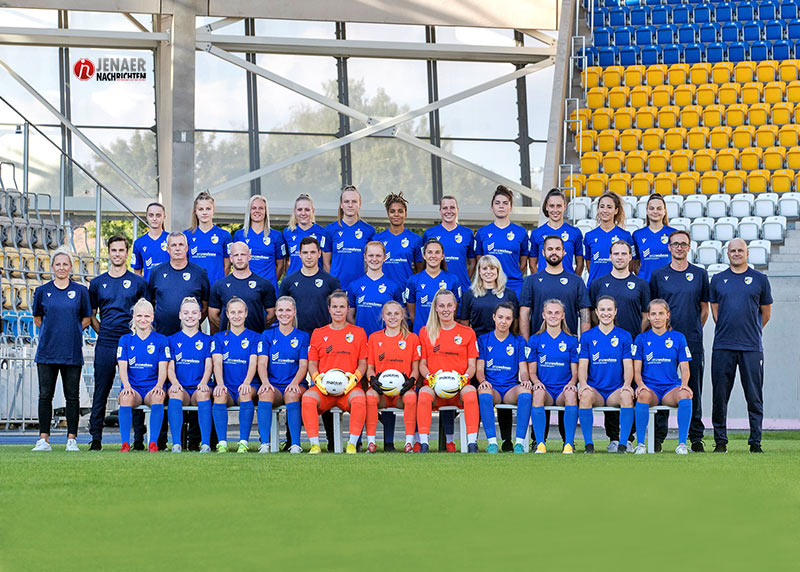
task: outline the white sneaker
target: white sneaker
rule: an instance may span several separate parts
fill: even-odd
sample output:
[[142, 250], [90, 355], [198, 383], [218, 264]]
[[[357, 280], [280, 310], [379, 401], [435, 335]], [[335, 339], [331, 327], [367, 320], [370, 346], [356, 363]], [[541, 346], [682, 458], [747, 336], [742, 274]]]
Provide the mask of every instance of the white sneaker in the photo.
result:
[[635, 448], [634, 450], [634, 454], [637, 455], [647, 454], [646, 446], [642, 443], [638, 443]]
[[52, 447], [43, 437], [37, 440], [35, 445], [32, 449], [32, 451], [52, 451]]
[[202, 444], [199, 452], [202, 453], [210, 453], [211, 451], [211, 449], [209, 445], [205, 444]]
[[632, 441], [627, 441], [627, 448], [628, 450], [632, 450], [634, 449], [634, 445]]
[[76, 439], [68, 439], [66, 445], [65, 451], [68, 452], [79, 452], [80, 450], [77, 443]]
[[180, 444], [174, 444], [172, 448], [172, 452], [175, 453], [180, 453], [182, 452], [182, 448]]
[[266, 443], [262, 443], [259, 448], [258, 453], [264, 454], [265, 453], [269, 453], [270, 451], [270, 444]]
[[681, 443], [676, 447], [675, 452], [676, 454], [683, 455], [687, 455], [689, 452], [687, 445], [685, 443]]
[[301, 446], [292, 444], [289, 449], [289, 453], [294, 454], [299, 454], [303, 452]]
[[619, 445], [619, 441], [610, 441], [609, 446], [608, 444], [607, 451], [610, 453], [616, 453]]

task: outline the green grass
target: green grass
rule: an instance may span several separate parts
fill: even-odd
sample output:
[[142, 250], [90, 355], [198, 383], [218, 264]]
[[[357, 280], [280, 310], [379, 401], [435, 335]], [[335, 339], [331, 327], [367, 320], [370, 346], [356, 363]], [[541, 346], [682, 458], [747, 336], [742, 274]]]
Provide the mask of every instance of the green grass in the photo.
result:
[[715, 571], [798, 570], [797, 543], [800, 526], [800, 433], [765, 434], [765, 455], [749, 455], [744, 438], [734, 435], [728, 455], [673, 455], [674, 442], [665, 443], [665, 454], [648, 456], [586, 455], [465, 455], [455, 454], [350, 456], [326, 454], [320, 456], [159, 454], [103, 452], [32, 454], [27, 446], [0, 446], [0, 570], [231, 570], [254, 569], [285, 570], [702, 570]]

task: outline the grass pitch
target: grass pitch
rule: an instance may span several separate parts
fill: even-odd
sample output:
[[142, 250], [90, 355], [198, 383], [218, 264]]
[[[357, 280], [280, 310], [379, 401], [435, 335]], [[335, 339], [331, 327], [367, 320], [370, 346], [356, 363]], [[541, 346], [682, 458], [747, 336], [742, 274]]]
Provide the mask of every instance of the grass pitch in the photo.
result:
[[139, 453], [120, 455], [112, 445], [99, 453], [64, 454], [63, 450], [34, 455], [27, 446], [0, 447], [0, 570], [276, 570], [706, 570], [710, 571], [797, 570], [800, 518], [800, 433], [767, 433], [764, 440], [765, 455], [749, 455], [745, 438], [733, 435], [728, 455], [697, 454], [681, 457], [671, 454], [675, 442], [666, 442], [664, 455], [535, 455], [387, 454], [350, 456], [326, 454], [320, 456]]

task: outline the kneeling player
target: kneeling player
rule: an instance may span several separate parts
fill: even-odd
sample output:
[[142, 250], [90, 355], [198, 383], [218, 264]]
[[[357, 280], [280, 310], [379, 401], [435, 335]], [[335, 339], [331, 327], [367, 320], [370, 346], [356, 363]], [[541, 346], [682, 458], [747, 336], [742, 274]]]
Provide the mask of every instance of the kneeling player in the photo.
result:
[[[328, 307], [332, 322], [328, 325], [314, 330], [311, 337], [309, 351], [309, 372], [315, 383], [302, 397], [302, 417], [311, 446], [308, 454], [319, 454], [321, 450], [319, 444], [319, 414], [335, 407], [350, 412], [349, 441], [345, 452], [354, 455], [357, 451], [356, 444], [363, 429], [366, 415], [366, 403], [364, 391], [358, 385], [366, 368], [367, 344], [367, 336], [363, 329], [347, 322], [348, 301], [347, 294], [341, 290], [337, 290], [328, 295]], [[333, 396], [327, 394], [322, 382], [324, 374], [332, 369], [340, 369], [348, 374], [349, 382], [343, 395]]]
[[[413, 388], [419, 375], [419, 362], [420, 356], [419, 337], [410, 331], [404, 317], [405, 312], [401, 304], [395, 301], [389, 301], [383, 305], [381, 317], [386, 329], [377, 331], [370, 335], [368, 340], [367, 375], [371, 387], [366, 391], [367, 410], [366, 414], [367, 452], [372, 453], [376, 451], [376, 433], [378, 418], [378, 408], [392, 407], [404, 410], [405, 441], [404, 452], [409, 453], [413, 451], [413, 444], [416, 421], [417, 397]], [[405, 376], [406, 380], [399, 395], [391, 396], [384, 395], [377, 376], [387, 370], [397, 370]], [[384, 451], [388, 444], [384, 441]]]
[[259, 384], [255, 379], [257, 367], [257, 350], [259, 335], [244, 326], [247, 315], [247, 308], [245, 302], [236, 296], [228, 301], [226, 307], [229, 329], [215, 334], [213, 341], [212, 357], [216, 387], [213, 392], [214, 401], [212, 411], [214, 425], [219, 441], [217, 445], [217, 452], [227, 452], [228, 405], [239, 404], [239, 413], [240, 437], [237, 453], [246, 453], [254, 415], [254, 399]]
[[[426, 325], [422, 328], [419, 335], [421, 348], [420, 373], [428, 383], [419, 390], [417, 420], [421, 440], [420, 453], [428, 452], [432, 412], [433, 406], [463, 406], [467, 431], [468, 449], [469, 453], [477, 453], [477, 437], [480, 419], [477, 392], [469, 382], [475, 373], [478, 354], [477, 341], [473, 329], [455, 322], [457, 303], [455, 295], [450, 290], [439, 290], [433, 299], [432, 306]], [[454, 371], [461, 376], [461, 388], [458, 395], [449, 399], [438, 398], [431, 386], [435, 379], [435, 374], [440, 371]]]
[[172, 452], [181, 452], [181, 441], [183, 422], [183, 406], [192, 404], [198, 407], [198, 419], [201, 435], [201, 453], [209, 453], [212, 421], [210, 380], [212, 372], [211, 336], [199, 330], [199, 324], [202, 318], [200, 305], [194, 297], [185, 297], [181, 303], [179, 315], [182, 329], [168, 338], [172, 357], [168, 369], [169, 388], [168, 419], [173, 443]]
[[296, 328], [296, 300], [286, 295], [277, 300], [275, 309], [278, 325], [265, 331], [262, 335], [258, 347], [258, 373], [262, 383], [258, 393], [258, 402], [257, 417], [261, 444], [258, 452], [267, 453], [269, 449], [273, 407], [285, 403], [290, 440], [292, 444], [289, 453], [300, 453], [301, 418], [300, 401], [307, 388], [308, 355], [309, 335]]
[[126, 334], [120, 338], [117, 350], [118, 370], [122, 385], [118, 398], [120, 431], [122, 442], [121, 452], [129, 452], [132, 421], [132, 409], [144, 403], [150, 407], [149, 452], [158, 452], [156, 441], [163, 421], [165, 393], [163, 387], [166, 380], [168, 364], [170, 357], [169, 344], [166, 337], [152, 330], [154, 311], [152, 304], [144, 299], [140, 299], [132, 308], [133, 322], [132, 333]]
[[[679, 443], [675, 451], [678, 454], [689, 454], [686, 443], [692, 410], [692, 392], [688, 385], [690, 374], [688, 362], [692, 359], [684, 335], [670, 328], [670, 312], [668, 303], [662, 299], [656, 299], [651, 301], [648, 307], [648, 317], [651, 328], [637, 336], [632, 350], [634, 378], [637, 385], [635, 413], [637, 440], [635, 454], [646, 454], [646, 448], [644, 443], [649, 416], [649, 407], [661, 404], [677, 408]], [[680, 378], [677, 372], [680, 367]]]
[[564, 406], [564, 446], [562, 450], [563, 454], [572, 454], [574, 449], [574, 440], [578, 416], [577, 397], [578, 341], [570, 332], [565, 320], [565, 311], [563, 303], [556, 298], [545, 301], [542, 314], [543, 322], [538, 332], [529, 339], [529, 371], [534, 390], [532, 420], [537, 445], [535, 453], [546, 453], [545, 434], [547, 415], [544, 408], [551, 405]]
[[[620, 435], [625, 436], [629, 435], [633, 422], [633, 392], [631, 385], [633, 378], [633, 367], [631, 357], [631, 337], [629, 333], [615, 325], [617, 309], [615, 300], [609, 296], [601, 296], [596, 303], [596, 313], [600, 324], [582, 335], [579, 356], [578, 377], [580, 385], [580, 402], [579, 417], [585, 444], [585, 453], [595, 453], [592, 432], [593, 424], [593, 407], [610, 406], [620, 406]], [[623, 453], [627, 452], [626, 445], [620, 443], [616, 452]]]
[[492, 315], [495, 327], [493, 331], [482, 335], [478, 340], [479, 355], [477, 361], [476, 377], [479, 383], [478, 392], [480, 415], [488, 441], [487, 453], [495, 454], [499, 452], [496, 435], [494, 404], [517, 404], [517, 422], [515, 452], [521, 453], [531, 411], [531, 393], [526, 356], [528, 352], [523, 338], [513, 333], [515, 329], [515, 308], [512, 302], [502, 302], [495, 309]]

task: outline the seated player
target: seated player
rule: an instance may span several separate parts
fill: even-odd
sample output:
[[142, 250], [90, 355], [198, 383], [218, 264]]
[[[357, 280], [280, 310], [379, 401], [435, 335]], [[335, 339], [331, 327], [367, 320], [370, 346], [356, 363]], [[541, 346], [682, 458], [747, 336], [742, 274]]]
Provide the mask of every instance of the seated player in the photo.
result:
[[[363, 429], [366, 415], [366, 401], [363, 389], [358, 386], [366, 367], [367, 359], [367, 336], [363, 329], [347, 322], [348, 302], [346, 291], [336, 290], [328, 296], [328, 308], [332, 320], [330, 324], [314, 330], [311, 336], [309, 351], [309, 372], [315, 383], [302, 397], [302, 417], [311, 446], [308, 454], [319, 454], [321, 451], [319, 443], [319, 414], [335, 407], [350, 412], [349, 440], [346, 450], [346, 454], [356, 454], [357, 450], [356, 445]], [[327, 394], [322, 381], [325, 373], [331, 369], [340, 369], [348, 375], [349, 382], [343, 395], [333, 396]]]
[[[367, 374], [371, 386], [366, 393], [366, 430], [368, 443], [367, 452], [372, 454], [377, 450], [376, 433], [378, 418], [378, 408], [396, 408], [404, 410], [405, 441], [404, 452], [412, 453], [416, 421], [417, 395], [413, 389], [419, 374], [420, 345], [417, 335], [410, 332], [404, 316], [405, 312], [401, 304], [395, 301], [388, 301], [383, 306], [381, 316], [385, 328], [370, 335], [368, 339]], [[377, 376], [383, 372], [390, 369], [399, 371], [407, 378], [399, 396], [389, 396], [383, 395]], [[385, 440], [384, 451], [387, 444]]]
[[277, 300], [275, 309], [278, 325], [265, 331], [262, 335], [258, 345], [258, 374], [262, 382], [258, 395], [257, 418], [261, 442], [259, 453], [269, 452], [272, 417], [272, 408], [285, 403], [289, 434], [291, 443], [289, 452], [295, 454], [303, 452], [300, 446], [301, 424], [300, 400], [308, 387], [307, 381], [309, 335], [297, 328], [295, 300], [288, 296], [282, 296]]
[[212, 411], [213, 423], [218, 439], [217, 452], [227, 452], [228, 406], [239, 404], [239, 441], [237, 453], [247, 453], [249, 440], [254, 414], [254, 402], [259, 384], [256, 378], [257, 362], [257, 348], [260, 335], [244, 327], [247, 314], [247, 306], [242, 299], [235, 297], [229, 300], [226, 306], [226, 313], [228, 320], [228, 329], [214, 335], [213, 340], [212, 356], [215, 382]]
[[688, 454], [688, 449], [686, 444], [692, 411], [692, 390], [687, 386], [690, 375], [689, 362], [692, 358], [683, 334], [672, 329], [670, 323], [670, 311], [668, 303], [662, 299], [653, 299], [648, 306], [649, 329], [638, 335], [632, 348], [634, 379], [637, 385], [636, 394], [635, 416], [637, 440], [634, 454], [646, 454], [646, 448], [644, 443], [649, 416], [649, 407], [661, 404], [678, 408], [677, 412], [679, 443], [675, 451], [678, 454]]
[[172, 452], [181, 452], [181, 441], [183, 422], [183, 405], [196, 405], [198, 409], [198, 419], [201, 435], [201, 453], [209, 453], [212, 422], [211, 388], [212, 360], [211, 354], [212, 340], [211, 336], [199, 330], [199, 324], [202, 319], [201, 307], [195, 297], [186, 297], [181, 301], [180, 314], [181, 330], [168, 338], [172, 358], [169, 364], [167, 373], [170, 384], [168, 392], [169, 398], [167, 414], [173, 442]]
[[142, 298], [132, 307], [132, 333], [121, 336], [117, 350], [118, 370], [122, 386], [118, 397], [120, 432], [122, 441], [121, 452], [129, 452], [132, 421], [132, 409], [144, 403], [150, 407], [149, 452], [158, 452], [157, 439], [163, 422], [165, 393], [163, 388], [166, 380], [170, 352], [167, 338], [153, 330], [154, 308], [150, 302]]
[[516, 334], [515, 307], [512, 302], [501, 302], [494, 310], [492, 317], [495, 325], [494, 330], [484, 334], [478, 338], [478, 354], [476, 376], [479, 385], [478, 392], [480, 415], [488, 441], [487, 453], [495, 454], [499, 452], [496, 435], [494, 406], [501, 403], [517, 405], [516, 452], [523, 452], [523, 445], [531, 410], [532, 397], [527, 364], [527, 349], [524, 339]]
[[[627, 331], [615, 325], [617, 309], [615, 300], [609, 296], [601, 296], [597, 301], [595, 309], [599, 324], [582, 335], [579, 354], [578, 379], [580, 384], [579, 399], [579, 417], [585, 444], [584, 453], [595, 453], [592, 434], [593, 422], [593, 413], [592, 408], [605, 406], [620, 407], [620, 435], [629, 435], [633, 422], [633, 391], [631, 387], [633, 379], [633, 366], [631, 358], [631, 336]], [[619, 443], [617, 453], [627, 453], [627, 445]]]
[[[420, 375], [425, 379], [427, 384], [420, 388], [418, 398], [417, 420], [421, 444], [419, 453], [426, 453], [429, 449], [429, 437], [433, 407], [450, 406], [463, 407], [467, 431], [468, 449], [469, 453], [477, 453], [477, 437], [479, 426], [479, 409], [476, 389], [468, 383], [475, 373], [478, 354], [477, 342], [473, 329], [456, 322], [457, 299], [450, 290], [439, 290], [433, 298], [432, 307], [425, 326], [421, 330], [419, 335], [421, 348]], [[431, 386], [435, 380], [435, 374], [440, 371], [454, 371], [461, 376], [461, 388], [458, 395], [449, 399], [438, 398]]]
[[537, 333], [531, 336], [528, 346], [529, 350], [529, 370], [533, 391], [533, 401], [532, 420], [537, 447], [535, 453], [539, 454], [546, 453], [545, 432], [546, 417], [545, 407], [553, 405], [564, 406], [564, 445], [561, 453], [572, 454], [574, 449], [574, 440], [578, 416], [577, 398], [578, 340], [571, 334], [565, 320], [565, 307], [559, 299], [549, 299], [544, 302], [542, 314], [543, 322]]

